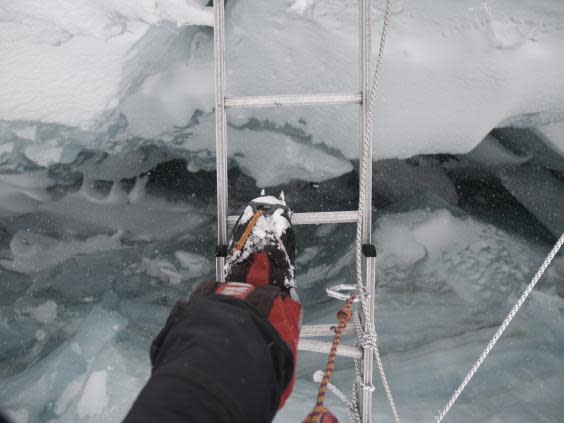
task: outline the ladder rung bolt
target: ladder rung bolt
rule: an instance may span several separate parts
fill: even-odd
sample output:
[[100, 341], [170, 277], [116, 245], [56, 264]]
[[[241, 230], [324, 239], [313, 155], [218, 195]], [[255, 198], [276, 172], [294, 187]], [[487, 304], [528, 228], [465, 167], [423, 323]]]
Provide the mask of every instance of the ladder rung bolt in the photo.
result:
[[218, 244], [217, 246], [216, 244], [215, 255], [217, 257], [227, 257], [227, 254], [228, 246], [224, 244]]
[[362, 252], [365, 257], [376, 257], [377, 255], [376, 251], [376, 247], [372, 244], [363, 244], [362, 247]]

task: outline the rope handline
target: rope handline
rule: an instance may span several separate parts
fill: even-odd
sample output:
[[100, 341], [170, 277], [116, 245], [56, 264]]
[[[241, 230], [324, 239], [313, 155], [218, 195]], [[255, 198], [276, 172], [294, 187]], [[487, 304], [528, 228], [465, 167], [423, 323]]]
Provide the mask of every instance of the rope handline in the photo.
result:
[[[357, 330], [357, 335], [360, 345], [364, 348], [369, 347], [373, 349], [378, 369], [381, 370], [380, 376], [385, 391], [386, 397], [390, 406], [392, 413], [395, 422], [400, 422], [399, 413], [398, 413], [388, 381], [385, 375], [384, 369], [379, 352], [377, 344], [377, 335], [375, 329], [372, 334], [363, 332], [359, 315], [355, 311], [353, 317]], [[357, 363], [355, 363], [355, 369], [357, 374], [357, 378], [360, 378], [360, 370]]]
[[347, 300], [344, 307], [338, 311], [337, 316], [339, 324], [336, 328], [334, 337], [323, 378], [320, 384], [316, 401], [315, 407], [305, 419], [303, 423], [318, 423], [319, 419], [323, 413], [327, 411], [324, 405], [329, 382], [334, 370], [337, 350], [340, 343], [341, 335], [343, 330], [347, 325], [352, 313], [351, 310], [351, 306], [354, 301], [355, 295], [353, 293]]
[[236, 251], [241, 251], [245, 245], [248, 238], [252, 232], [252, 231], [258, 220], [263, 214], [262, 210], [258, 210], [253, 216], [252, 218], [236, 246]]
[[564, 243], [564, 233], [563, 233], [546, 258], [529, 284], [520, 297], [517, 302], [509, 313], [477, 360], [466, 375], [461, 383], [455, 391], [443, 409], [435, 418], [435, 423], [440, 423], [449, 411], [484, 361], [522, 306]]
[[[341, 400], [345, 406], [345, 409], [350, 418], [352, 423], [356, 423], [360, 422], [359, 415], [358, 417], [357, 410], [355, 399], [351, 401], [334, 385], [329, 382], [327, 386], [329, 391], [333, 392], [337, 398]], [[319, 370], [314, 373], [313, 378], [314, 382], [321, 383], [323, 378], [324, 372]]]

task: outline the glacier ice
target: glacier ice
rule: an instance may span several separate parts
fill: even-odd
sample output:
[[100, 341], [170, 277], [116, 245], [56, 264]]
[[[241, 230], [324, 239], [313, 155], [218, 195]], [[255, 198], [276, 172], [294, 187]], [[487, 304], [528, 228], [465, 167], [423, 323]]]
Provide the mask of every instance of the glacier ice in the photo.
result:
[[11, 255], [8, 260], [0, 260], [0, 265], [9, 270], [16, 271], [22, 273], [33, 273], [45, 270], [65, 261], [74, 256], [84, 254], [91, 254], [100, 251], [104, 251], [121, 248], [121, 244], [119, 236], [113, 236], [97, 235], [87, 239], [78, 241], [70, 239], [58, 240], [28, 231], [20, 231], [13, 236], [10, 242], [10, 249]]
[[[108, 355], [108, 345], [112, 344], [116, 336], [125, 326], [126, 322], [119, 314], [95, 307], [82, 321], [75, 335], [54, 351], [38, 367], [33, 367], [2, 383], [0, 390], [4, 410], [17, 415], [22, 415], [22, 410], [25, 410], [26, 421], [44, 421], [55, 419], [62, 421], [72, 421], [68, 415], [70, 409], [74, 415], [100, 414], [112, 411], [105, 409], [92, 409], [97, 404], [90, 397], [104, 394], [91, 391], [106, 380], [100, 376], [104, 370], [98, 370], [100, 355]], [[69, 407], [74, 401], [75, 409]]]
[[[95, 147], [113, 153], [137, 147], [140, 143], [165, 145], [177, 152], [208, 158], [193, 169], [213, 165], [213, 76], [212, 9], [200, 1], [160, 0], [155, 2], [109, 1], [94, 5], [84, 1], [75, 2], [70, 10], [63, 1], [48, 9], [30, 0], [11, 4], [2, 11], [0, 33], [11, 42], [0, 45], [0, 93], [5, 100], [0, 108], [2, 156], [21, 153], [40, 166], [74, 159], [79, 148]], [[402, 158], [431, 153], [465, 153], [473, 149], [494, 127], [513, 126], [537, 127], [557, 153], [563, 149], [561, 127], [564, 94], [562, 48], [564, 9], [559, 0], [472, 2], [462, 6], [448, 1], [404, 1], [394, 2], [381, 88], [378, 97], [374, 136], [374, 159]], [[355, 91], [358, 80], [356, 68], [358, 52], [356, 3], [333, 0], [323, 2], [278, 0], [270, 3], [234, 1], [227, 5], [227, 95], [251, 95]], [[237, 164], [253, 172], [254, 151], [269, 142], [281, 145], [281, 155], [270, 155], [270, 168], [282, 168], [301, 152], [319, 157], [302, 168], [290, 170], [280, 178], [282, 184], [297, 170], [300, 176], [319, 182], [350, 171], [349, 159], [358, 157], [358, 124], [357, 107], [342, 107], [236, 111], [228, 114], [234, 148], [229, 154]], [[383, 11], [379, 3], [374, 6], [374, 34], [378, 35]], [[262, 181], [262, 185], [275, 185], [276, 177]]]
[[[24, 179], [17, 184], [10, 178], [11, 189], [35, 190], [40, 207], [19, 213], [11, 212], [0, 220], [5, 232], [0, 232], [2, 299], [0, 305], [0, 406], [17, 421], [36, 422], [117, 421], [124, 415], [149, 374], [148, 345], [162, 325], [174, 301], [188, 295], [194, 285], [212, 274], [214, 241], [213, 195], [200, 199], [160, 189], [145, 180], [139, 202], [130, 203], [129, 197], [136, 184], [132, 177], [128, 185], [119, 179], [103, 186], [94, 180], [91, 195], [83, 196], [81, 185], [55, 196], [40, 196], [50, 191], [34, 178]], [[377, 308], [377, 326], [385, 362], [404, 422], [430, 421], [467, 370], [546, 254], [548, 243], [492, 224], [470, 215], [456, 204], [468, 194], [453, 189], [452, 171], [473, 173], [470, 162], [481, 172], [500, 169], [454, 156], [445, 162], [431, 157], [406, 160], [378, 169], [392, 208], [378, 208], [374, 234], [379, 252]], [[559, 396], [564, 386], [564, 374], [561, 370], [563, 336], [559, 328], [564, 318], [563, 260], [559, 257], [452, 413], [453, 421], [495, 420], [526, 421], [558, 421], [564, 414]], [[336, 303], [326, 300], [321, 288], [354, 278], [354, 226], [323, 225], [317, 228], [298, 227], [297, 286], [305, 306], [305, 323], [326, 323], [333, 320]], [[296, 391], [276, 421], [300, 420], [311, 407], [316, 388], [311, 375], [324, 366], [324, 357], [305, 352], [301, 353]], [[339, 358], [334, 383], [347, 394], [353, 375], [352, 362]], [[109, 196], [114, 182], [120, 182], [125, 196], [119, 201], [92, 201], [92, 196]], [[374, 417], [382, 421], [388, 418], [382, 390], [377, 386]], [[125, 154], [121, 166], [125, 172], [142, 157], [151, 164], [149, 156]], [[330, 397], [329, 404], [339, 417], [347, 419], [338, 399]], [[48, 186], [69, 177], [59, 174], [45, 180]], [[302, 207], [315, 207], [316, 198], [304, 196]], [[283, 189], [290, 204], [295, 193], [290, 185]], [[5, 197], [0, 207], [12, 210]], [[422, 194], [413, 202], [414, 188]], [[139, 166], [140, 173], [155, 172]], [[330, 188], [340, 192], [336, 181]], [[258, 193], [256, 186], [246, 196]], [[91, 163], [90, 176], [97, 172]], [[108, 166], [100, 159], [100, 169]], [[515, 213], [528, 213], [524, 207]]]

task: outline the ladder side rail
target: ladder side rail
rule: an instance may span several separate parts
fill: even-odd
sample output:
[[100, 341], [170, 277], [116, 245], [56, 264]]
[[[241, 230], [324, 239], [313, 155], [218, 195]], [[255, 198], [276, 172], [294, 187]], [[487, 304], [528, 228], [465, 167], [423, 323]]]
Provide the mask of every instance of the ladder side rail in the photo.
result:
[[[217, 225], [218, 245], [223, 245], [227, 244], [227, 214], [228, 192], [227, 169], [227, 144], [225, 98], [225, 15], [224, 0], [214, 1], [214, 31], [215, 99], [216, 150], [217, 212]], [[222, 282], [225, 280], [224, 271], [225, 257], [219, 255], [216, 259], [216, 280]]]
[[[360, 369], [362, 377], [362, 385], [358, 387], [360, 389], [359, 396], [361, 399], [361, 404], [360, 414], [363, 422], [372, 422], [372, 400], [374, 388], [373, 382], [374, 366], [374, 348], [370, 346], [363, 347], [362, 364]], [[364, 333], [369, 333], [369, 323], [372, 323], [374, 318], [374, 298], [376, 271], [376, 257], [364, 257], [365, 269], [365, 278], [366, 284], [365, 286], [368, 297], [366, 303], [367, 307], [366, 314], [360, 313], [360, 317]]]
[[[359, 39], [360, 82], [363, 99], [361, 106], [361, 115], [359, 175], [360, 180], [359, 189], [364, 189], [365, 199], [363, 210], [358, 210], [362, 215], [362, 244], [372, 244], [372, 139], [364, 146], [365, 139], [370, 135], [369, 121], [370, 117], [371, 73], [371, 0], [360, 0], [359, 13], [360, 24], [359, 29]], [[372, 423], [373, 371], [374, 352], [372, 348], [363, 348], [362, 364], [360, 369], [362, 376], [362, 385], [359, 392], [360, 406], [359, 412], [362, 423]], [[366, 257], [363, 253], [362, 259], [363, 277], [362, 282], [369, 297], [365, 303], [366, 308], [360, 316], [365, 334], [374, 320], [374, 299], [373, 295], [375, 286], [375, 259]], [[364, 148], [367, 157], [364, 175], [361, 174], [362, 168], [362, 153]]]
[[[361, 40], [360, 57], [361, 74], [360, 76], [362, 96], [361, 111], [361, 129], [360, 150], [362, 153], [363, 144], [369, 130], [368, 126], [370, 110], [371, 81], [371, 11], [370, 0], [360, 0], [361, 4], [361, 25], [360, 36]], [[363, 212], [362, 241], [363, 245], [372, 243], [372, 143], [372, 139], [370, 139], [367, 148], [367, 152], [368, 160], [366, 164], [365, 179], [365, 200]], [[359, 182], [361, 177], [359, 169]]]

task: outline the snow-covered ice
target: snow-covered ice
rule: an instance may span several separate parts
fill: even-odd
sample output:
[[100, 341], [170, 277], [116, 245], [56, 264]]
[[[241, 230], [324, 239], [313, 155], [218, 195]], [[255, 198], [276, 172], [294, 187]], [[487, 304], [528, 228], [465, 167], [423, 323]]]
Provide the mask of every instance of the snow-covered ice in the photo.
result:
[[77, 413], [79, 418], [83, 419], [100, 415], [107, 408], [109, 401], [107, 390], [107, 371], [94, 371], [89, 377], [85, 385], [84, 386], [82, 395], [77, 405]]
[[[96, 147], [113, 153], [137, 147], [139, 142], [162, 144], [175, 151], [198, 157], [191, 169], [213, 166], [213, 67], [212, 8], [197, 0], [73, 2], [72, 6], [62, 1], [48, 7], [28, 0], [11, 3], [1, 10], [0, 31], [5, 42], [0, 45], [0, 129], [2, 133], [0, 155], [21, 153], [40, 166], [73, 160], [80, 148]], [[473, 149], [493, 128], [507, 126], [538, 127], [546, 142], [561, 154], [564, 144], [560, 129], [564, 115], [563, 6], [559, 0], [467, 2], [402, 0], [394, 2], [374, 129], [374, 158], [404, 158], [425, 153], [466, 153]], [[227, 4], [227, 92], [229, 96], [300, 93], [351, 92], [358, 88], [357, 3], [334, 0], [321, 2], [276, 0], [269, 2], [235, 1]], [[266, 187], [293, 179], [324, 180], [350, 172], [350, 159], [358, 156], [358, 111], [356, 105], [275, 110], [239, 110], [228, 113], [231, 158]], [[384, 9], [374, 3], [374, 34], [378, 35]]]
[[[197, 0], [125, 1], [104, 1], [100, 2], [78, 1], [71, 2], [57, 1], [47, 4], [27, 0], [2, 4], [0, 32], [3, 42], [0, 46], [0, 69], [0, 91], [4, 99], [13, 98], [13, 103], [3, 102], [0, 111], [0, 118], [4, 120], [51, 122], [88, 129], [105, 114], [117, 107], [123, 94], [129, 90], [143, 69], [123, 69], [128, 62], [135, 68], [134, 51], [143, 38], [152, 36], [151, 29], [156, 27], [156, 33], [161, 23], [171, 23], [170, 27], [164, 25], [160, 31], [168, 31], [173, 34], [185, 25], [212, 25], [212, 11]], [[138, 73], [126, 81], [125, 74], [134, 71]]]

